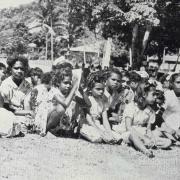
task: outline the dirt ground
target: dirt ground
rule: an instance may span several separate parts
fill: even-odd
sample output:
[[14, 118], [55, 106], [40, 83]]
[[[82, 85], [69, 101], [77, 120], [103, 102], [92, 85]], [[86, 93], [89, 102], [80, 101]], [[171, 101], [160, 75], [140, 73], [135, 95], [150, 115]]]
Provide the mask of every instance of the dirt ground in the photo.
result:
[[[93, 144], [80, 139], [56, 138], [50, 135], [43, 138], [37, 135], [29, 134], [22, 138], [6, 139], [0, 139], [0, 180], [8, 179], [9, 180], [67, 180], [71, 179], [76, 180], [133, 180], [180, 180], [180, 173], [179, 169], [180, 165], [180, 147], [174, 147], [170, 150], [154, 150], [155, 158], [149, 159], [140, 153], [131, 148], [124, 145], [115, 145]], [[51, 66], [46, 64], [32, 62], [31, 67], [37, 66], [43, 68], [44, 71], [49, 71]]]
[[125, 145], [115, 145], [93, 144], [80, 139], [56, 138], [50, 135], [46, 137], [41, 137], [37, 135], [29, 134], [22, 138], [6, 139], [0, 139], [0, 180], [8, 179], [13, 180], [61, 180], [65, 179], [67, 180], [71, 179], [76, 180], [119, 180], [123, 179], [144, 180], [167, 180], [171, 179], [176, 180], [180, 180], [180, 173], [179, 169], [180, 165], [180, 147], [174, 147], [170, 150], [163, 151], [159, 150], [154, 150], [155, 158], [151, 159], [146, 158], [144, 155]]

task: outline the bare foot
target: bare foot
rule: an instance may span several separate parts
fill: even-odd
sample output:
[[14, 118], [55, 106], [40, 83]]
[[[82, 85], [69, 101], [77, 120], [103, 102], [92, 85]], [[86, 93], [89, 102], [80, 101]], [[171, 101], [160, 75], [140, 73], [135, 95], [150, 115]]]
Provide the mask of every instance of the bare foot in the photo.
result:
[[154, 157], [154, 155], [152, 151], [148, 150], [147, 149], [144, 153], [147, 157], [152, 158]]

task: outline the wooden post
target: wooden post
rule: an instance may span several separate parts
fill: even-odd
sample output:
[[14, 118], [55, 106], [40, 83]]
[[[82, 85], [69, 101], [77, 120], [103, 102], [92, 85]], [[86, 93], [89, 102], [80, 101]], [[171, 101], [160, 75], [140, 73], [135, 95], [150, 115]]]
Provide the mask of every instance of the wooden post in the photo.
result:
[[[51, 59], [53, 63], [54, 57], [53, 59], [54, 54], [53, 41], [53, 33], [51, 33]], [[51, 29], [52, 27], [52, 21], [51, 23]]]
[[86, 64], [86, 53], [84, 49], [83, 53], [84, 57], [84, 64]]
[[108, 39], [106, 42], [104, 49], [103, 57], [102, 64], [102, 68], [107, 67], [109, 67], [109, 65], [111, 54], [111, 46], [112, 40], [113, 39], [109, 38]]
[[129, 48], [129, 53], [130, 61], [129, 64], [130, 62], [130, 67], [132, 67], [132, 50], [133, 49]]
[[47, 61], [48, 58], [48, 33], [46, 33], [46, 50], [45, 54], [46, 52], [45, 57]]
[[[53, 40], [53, 32], [51, 32], [51, 58], [52, 64], [54, 59], [54, 57], [53, 59], [54, 53]], [[50, 6], [51, 10], [50, 8], [51, 14], [50, 21], [51, 29], [51, 31], [53, 27], [52, 16], [52, 6], [51, 2], [52, 4], [51, 0], [50, 1]]]

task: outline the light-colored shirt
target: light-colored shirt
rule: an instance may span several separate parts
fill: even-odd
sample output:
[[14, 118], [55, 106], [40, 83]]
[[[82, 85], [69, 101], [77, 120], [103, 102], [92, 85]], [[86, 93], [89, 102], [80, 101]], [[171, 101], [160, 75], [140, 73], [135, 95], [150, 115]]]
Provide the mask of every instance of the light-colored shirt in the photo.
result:
[[144, 110], [139, 109], [138, 105], [134, 102], [132, 102], [127, 105], [126, 106], [124, 112], [124, 121], [126, 117], [128, 117], [132, 119], [133, 119], [133, 125], [136, 126], [145, 126], [149, 123], [147, 122], [154, 123], [155, 121], [155, 112], [149, 108], [145, 108]]
[[99, 118], [101, 117], [103, 112], [106, 110], [107, 110], [108, 104], [108, 100], [104, 95], [102, 98], [96, 99], [92, 96], [89, 96], [89, 99], [91, 103], [90, 114], [94, 117]]
[[27, 95], [31, 88], [30, 89], [30, 84], [25, 80], [21, 81], [23, 82], [18, 86], [16, 84], [12, 79], [11, 75], [10, 77], [9, 77], [3, 81], [0, 87], [0, 91], [1, 95], [3, 98], [4, 102], [9, 104], [13, 109], [23, 109], [23, 102], [26, 95]]
[[164, 106], [165, 112], [163, 113], [163, 117], [168, 126], [170, 126], [172, 128], [176, 130], [180, 127], [180, 104], [179, 100], [175, 94], [173, 90], [167, 90], [164, 92], [165, 98], [165, 102]]

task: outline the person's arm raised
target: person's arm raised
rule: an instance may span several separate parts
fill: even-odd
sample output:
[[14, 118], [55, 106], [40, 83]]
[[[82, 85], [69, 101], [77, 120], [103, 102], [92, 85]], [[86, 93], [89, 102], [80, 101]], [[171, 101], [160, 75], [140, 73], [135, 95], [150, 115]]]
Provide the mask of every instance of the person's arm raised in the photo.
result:
[[78, 83], [76, 80], [74, 84], [73, 82], [73, 86], [69, 94], [65, 99], [60, 97], [61, 96], [56, 95], [55, 94], [54, 99], [66, 109], [70, 104], [78, 87]]

